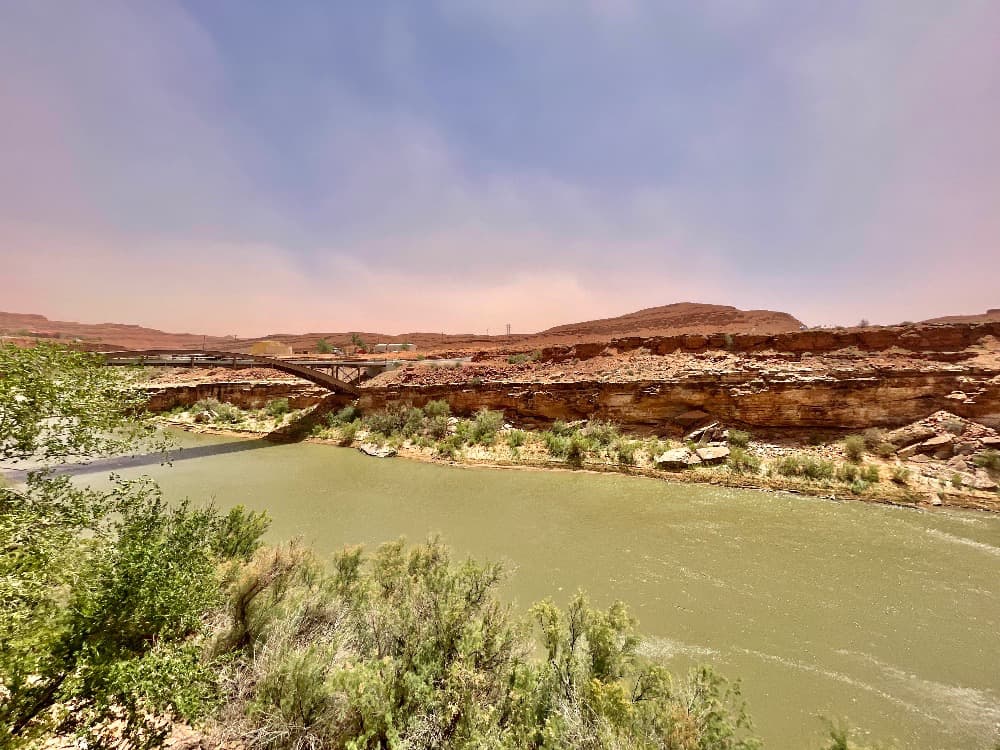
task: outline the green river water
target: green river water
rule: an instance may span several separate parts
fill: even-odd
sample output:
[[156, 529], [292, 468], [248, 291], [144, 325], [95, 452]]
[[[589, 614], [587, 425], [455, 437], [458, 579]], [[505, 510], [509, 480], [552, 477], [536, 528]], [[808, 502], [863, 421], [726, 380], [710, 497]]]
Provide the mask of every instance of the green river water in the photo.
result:
[[[272, 513], [271, 542], [301, 536], [324, 554], [350, 543], [376, 544], [402, 535], [415, 541], [437, 532], [461, 554], [507, 562], [512, 573], [505, 593], [521, 607], [550, 595], [561, 603], [580, 587], [599, 605], [621, 598], [638, 618], [646, 650], [681, 671], [698, 662], [710, 663], [727, 676], [740, 677], [757, 730], [769, 749], [792, 750], [818, 747], [824, 731], [820, 716], [848, 720], [869, 740], [893, 741], [907, 750], [992, 748], [1000, 726], [1000, 517], [970, 512], [930, 512], [611, 475], [456, 467], [364, 457], [356, 451], [315, 444], [274, 445], [225, 437], [182, 434], [179, 458], [171, 465], [125, 465], [120, 474], [154, 476], [169, 497], [215, 502], [223, 508], [239, 503]], [[108, 470], [81, 476], [82, 480], [100, 484]]]

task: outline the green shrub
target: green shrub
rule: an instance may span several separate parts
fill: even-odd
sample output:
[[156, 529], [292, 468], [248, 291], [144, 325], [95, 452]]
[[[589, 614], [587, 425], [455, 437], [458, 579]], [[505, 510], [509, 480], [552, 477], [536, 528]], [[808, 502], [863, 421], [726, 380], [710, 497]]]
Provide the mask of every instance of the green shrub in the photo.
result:
[[901, 464], [898, 464], [893, 466], [891, 472], [891, 478], [894, 483], [901, 485], [907, 485], [910, 477], [910, 470]]
[[519, 353], [508, 356], [506, 360], [508, 364], [517, 365], [534, 361], [538, 359], [539, 352], [534, 352], [532, 353]]
[[878, 443], [874, 446], [873, 451], [876, 455], [884, 459], [892, 458], [896, 452], [896, 447], [887, 441], [883, 441]]
[[403, 428], [407, 417], [407, 408], [398, 404], [391, 404], [383, 410], [370, 413], [363, 418], [363, 424], [367, 430], [387, 436], [399, 431]]
[[495, 442], [498, 430], [503, 426], [504, 418], [503, 412], [483, 408], [476, 413], [471, 427], [470, 438], [471, 442], [483, 445], [491, 445]]
[[359, 409], [354, 405], [350, 404], [335, 412], [327, 416], [327, 421], [330, 426], [334, 427], [352, 422], [360, 418], [361, 414]]
[[850, 485], [850, 490], [852, 494], [859, 495], [864, 493], [869, 488], [870, 484], [863, 479], [859, 478], [852, 481]]
[[861, 470], [856, 464], [846, 463], [841, 465], [837, 468], [836, 477], [840, 482], [851, 483], [857, 480], [860, 476]]
[[868, 450], [875, 450], [878, 445], [884, 442], [884, 430], [874, 427], [865, 430], [862, 434], [864, 440], [865, 446]]
[[962, 475], [956, 472], [953, 472], [950, 478], [950, 482], [952, 486], [956, 489], [961, 489], [963, 485], [963, 479]]
[[569, 425], [568, 423], [563, 420], [555, 420], [550, 429], [552, 433], [558, 436], [567, 436], [577, 431], [578, 427]]
[[879, 467], [873, 464], [866, 464], [861, 467], [860, 478], [865, 481], [873, 484], [881, 482], [881, 473]]
[[425, 429], [428, 436], [437, 440], [441, 439], [448, 435], [449, 431], [449, 417], [443, 414], [438, 414], [431, 417], [427, 420]]
[[197, 412], [208, 412], [214, 421], [224, 423], [234, 424], [240, 422], [244, 416], [242, 410], [238, 407], [232, 404], [218, 401], [217, 399], [211, 398], [199, 401], [193, 405], [191, 410]]
[[448, 402], [444, 400], [431, 400], [423, 408], [424, 413], [430, 418], [443, 417], [446, 419], [451, 416], [451, 410]]
[[756, 474], [760, 471], [761, 462], [759, 457], [743, 448], [737, 447], [733, 447], [727, 461], [730, 470], [739, 474]]
[[437, 452], [442, 456], [450, 458], [454, 458], [464, 445], [464, 439], [457, 433], [449, 436], [443, 440], [439, 441], [437, 445]]
[[995, 472], [1000, 471], [1000, 451], [992, 449], [987, 449], [975, 455], [972, 462], [978, 467], [986, 469]]
[[477, 386], [481, 386], [483, 383], [483, 379], [478, 376], [473, 376], [469, 381], [470, 385]]
[[406, 437], [411, 438], [421, 432], [424, 428], [425, 422], [425, 418], [423, 410], [418, 407], [411, 407], [406, 410], [403, 424], [401, 428], [402, 435]]
[[558, 458], [566, 458], [569, 451], [569, 438], [550, 430], [542, 433], [542, 438], [547, 451], [552, 456]]
[[356, 420], [342, 424], [338, 427], [339, 433], [338, 443], [342, 446], [349, 446], [353, 444], [360, 426], [360, 420]]
[[633, 440], [619, 439], [614, 444], [612, 449], [618, 464], [625, 466], [634, 466], [636, 462], [636, 444]]
[[522, 446], [526, 443], [527, 434], [524, 430], [514, 429], [507, 432], [506, 437], [506, 441], [509, 447], [513, 450]]
[[620, 436], [617, 426], [613, 423], [599, 420], [593, 420], [586, 425], [582, 432], [588, 439], [592, 440], [595, 445], [602, 448], [612, 445]]
[[773, 465], [773, 470], [779, 474], [791, 477], [800, 477], [815, 480], [829, 479], [833, 477], [835, 468], [832, 462], [806, 455], [798, 454], [791, 454], [779, 458]]
[[317, 353], [324, 354], [329, 354], [333, 353], [334, 348], [326, 339], [320, 338], [316, 344], [316, 349]]
[[751, 434], [745, 431], [732, 429], [728, 431], [728, 436], [727, 440], [730, 446], [741, 448], [745, 448], [749, 445], [751, 438]]
[[287, 398], [279, 398], [271, 401], [266, 405], [265, 410], [267, 414], [275, 418], [280, 418], [286, 415], [290, 410], [289, 402]]
[[863, 436], [859, 435], [849, 435], [844, 440], [844, 448], [845, 454], [849, 461], [857, 464], [861, 461], [865, 451], [865, 440]]
[[579, 433], [575, 433], [568, 438], [568, 445], [566, 451], [566, 458], [567, 462], [574, 466], [580, 466], [586, 458], [590, 449], [590, 444], [586, 437]]

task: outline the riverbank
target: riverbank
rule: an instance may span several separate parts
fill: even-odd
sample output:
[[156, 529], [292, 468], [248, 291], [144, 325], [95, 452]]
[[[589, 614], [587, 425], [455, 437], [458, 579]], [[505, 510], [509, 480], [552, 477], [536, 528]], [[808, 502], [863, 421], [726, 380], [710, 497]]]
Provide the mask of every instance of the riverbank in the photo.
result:
[[[816, 445], [758, 440], [746, 432], [713, 427], [683, 442], [625, 434], [612, 424], [596, 421], [553, 424], [549, 430], [524, 430], [504, 422], [502, 412], [479, 411], [471, 420], [452, 416], [446, 402], [432, 402], [424, 407], [392, 408], [363, 415], [350, 404], [315, 424], [306, 440], [425, 462], [515, 469], [585, 471], [642, 476], [666, 481], [797, 493], [838, 500], [850, 499], [912, 507], [953, 507], [1000, 513], [1000, 497], [995, 490], [996, 454], [989, 449], [978, 451], [972, 461], [984, 464], [972, 473], [956, 471], [956, 461], [942, 461], [926, 454], [948, 444], [935, 434], [933, 424], [972, 434], [978, 426], [965, 424], [951, 415], [936, 415], [899, 433], [876, 431]], [[230, 404], [208, 401], [176, 408], [157, 419], [162, 424], [195, 431], [260, 437], [285, 428], [306, 414], [307, 410], [291, 410], [284, 399], [277, 399], [257, 410], [242, 410]], [[908, 440], [919, 436], [906, 460], [899, 460], [892, 440]]]

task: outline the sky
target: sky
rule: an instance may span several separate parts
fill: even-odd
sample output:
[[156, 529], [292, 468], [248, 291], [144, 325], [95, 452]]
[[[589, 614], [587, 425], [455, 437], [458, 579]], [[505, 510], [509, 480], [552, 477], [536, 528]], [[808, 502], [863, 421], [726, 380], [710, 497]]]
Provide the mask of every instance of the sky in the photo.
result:
[[347, 330], [475, 332], [529, 331], [683, 300], [787, 311], [809, 324], [891, 323], [1000, 307], [1000, 3], [995, 0], [690, 0], [408, 0], [257, 2], [246, 0], [0, 0], [0, 311], [40, 313], [61, 320], [138, 323], [172, 331], [248, 336], [267, 333]]

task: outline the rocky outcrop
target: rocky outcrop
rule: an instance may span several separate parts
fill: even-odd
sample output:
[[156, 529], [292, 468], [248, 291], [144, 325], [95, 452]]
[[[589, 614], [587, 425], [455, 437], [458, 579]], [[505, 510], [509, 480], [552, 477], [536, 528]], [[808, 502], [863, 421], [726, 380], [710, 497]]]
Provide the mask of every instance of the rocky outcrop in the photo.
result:
[[621, 354], [641, 349], [657, 355], [666, 355], [678, 352], [697, 353], [713, 350], [722, 350], [740, 354], [799, 355], [806, 353], [815, 354], [851, 349], [861, 352], [881, 352], [895, 349], [930, 354], [930, 358], [942, 361], [959, 361], [974, 355], [967, 350], [989, 337], [1000, 340], [1000, 320], [976, 323], [953, 325], [916, 325], [872, 328], [838, 329], [817, 329], [780, 333], [772, 335], [718, 333], [644, 337], [638, 336], [613, 338], [605, 342], [594, 342], [548, 347], [541, 350], [539, 360], [554, 362], [576, 359], [587, 359], [611, 352]]
[[699, 373], [656, 381], [604, 382], [596, 380], [555, 383], [448, 383], [425, 385], [394, 384], [362, 388], [361, 409], [378, 409], [392, 403], [422, 405], [434, 399], [445, 399], [456, 413], [469, 414], [480, 408], [503, 410], [508, 419], [531, 426], [544, 425], [555, 420], [598, 419], [613, 420], [629, 430], [675, 436], [682, 435], [691, 427], [691, 414], [699, 413], [724, 424], [773, 429], [806, 428], [859, 429], [873, 426], [894, 427], [914, 422], [942, 409], [990, 425], [1000, 425], [1000, 373], [975, 373], [958, 367], [926, 371], [898, 369], [884, 372], [815, 371]]
[[[147, 395], [146, 409], [153, 413], [163, 412], [181, 406], [190, 406], [202, 400], [211, 398], [246, 409], [262, 408], [274, 399], [287, 398], [292, 409], [300, 409], [318, 404], [330, 395], [330, 391], [311, 384], [287, 383], [213, 382], [192, 384], [163, 386], [157, 385], [142, 388]], [[343, 397], [343, 403], [348, 403], [350, 399]]]

